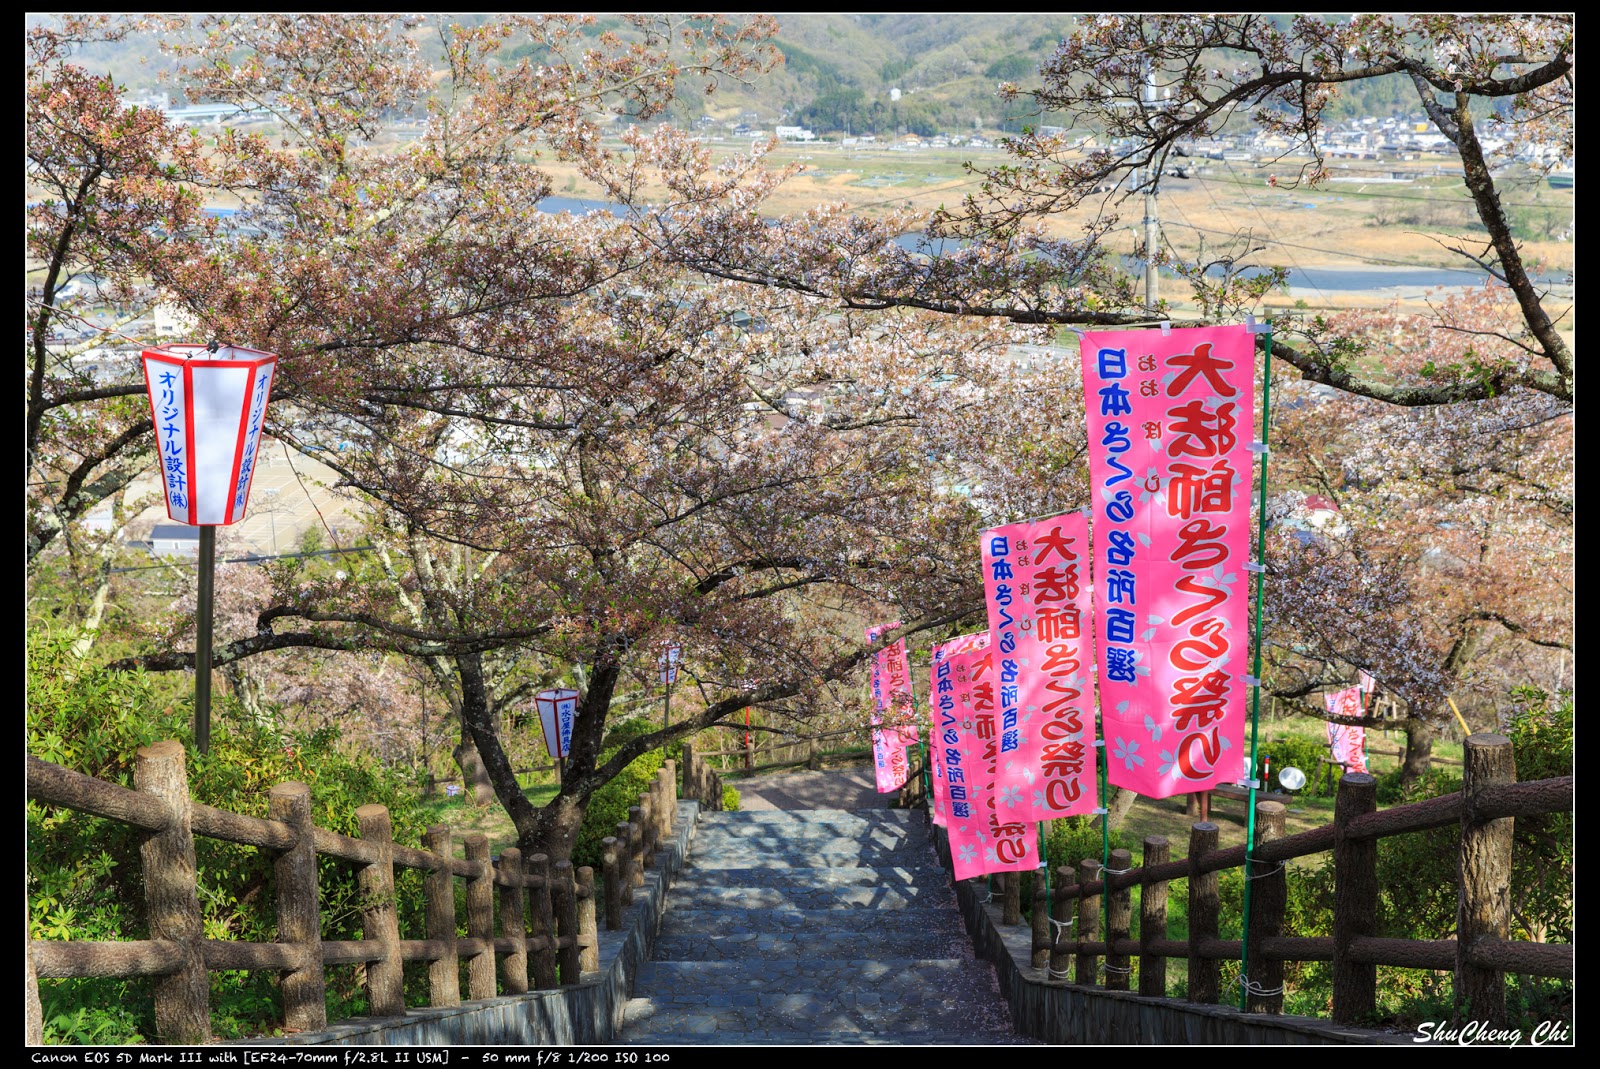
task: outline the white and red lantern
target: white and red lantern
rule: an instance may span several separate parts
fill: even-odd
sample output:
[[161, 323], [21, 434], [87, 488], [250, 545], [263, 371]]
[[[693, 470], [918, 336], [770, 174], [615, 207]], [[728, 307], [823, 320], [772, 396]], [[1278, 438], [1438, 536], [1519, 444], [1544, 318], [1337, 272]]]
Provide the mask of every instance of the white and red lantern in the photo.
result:
[[537, 692], [536, 703], [549, 756], [555, 759], [564, 759], [569, 753], [572, 730], [577, 713], [578, 691], [570, 689], [555, 689]]
[[244, 519], [277, 355], [236, 346], [179, 344], [144, 350], [142, 355], [169, 518], [198, 527], [229, 525]]

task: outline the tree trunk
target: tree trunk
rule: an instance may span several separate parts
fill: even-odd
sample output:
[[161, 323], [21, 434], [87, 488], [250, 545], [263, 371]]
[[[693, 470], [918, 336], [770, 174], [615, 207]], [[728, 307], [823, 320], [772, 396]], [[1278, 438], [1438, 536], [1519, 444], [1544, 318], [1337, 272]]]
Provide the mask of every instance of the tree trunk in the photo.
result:
[[1438, 732], [1432, 723], [1420, 717], [1414, 716], [1402, 722], [1406, 737], [1405, 751], [1401, 773], [1401, 785], [1403, 790], [1423, 781], [1430, 770], [1433, 744]]
[[496, 792], [470, 732], [464, 725], [460, 741], [452, 752], [461, 772], [465, 789], [477, 807], [488, 806], [495, 798]]
[[1137, 792], [1128, 789], [1114, 788], [1114, 793], [1108, 808], [1109, 829], [1116, 830], [1120, 828], [1131, 810], [1138, 797]]

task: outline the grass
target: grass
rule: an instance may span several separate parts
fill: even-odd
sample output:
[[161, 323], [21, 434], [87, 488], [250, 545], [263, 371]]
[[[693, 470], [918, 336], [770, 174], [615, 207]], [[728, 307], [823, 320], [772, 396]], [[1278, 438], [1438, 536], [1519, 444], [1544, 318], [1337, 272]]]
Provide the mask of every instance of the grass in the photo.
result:
[[[504, 848], [516, 846], [518, 837], [515, 827], [505, 809], [495, 799], [485, 806], [477, 806], [465, 795], [450, 796], [439, 794], [425, 798], [421, 807], [430, 824], [445, 824], [451, 828], [453, 851], [457, 857], [464, 857], [464, 841], [467, 835], [482, 833], [488, 837], [491, 855], [498, 855]], [[535, 807], [542, 807], [556, 796], [559, 787], [553, 782], [538, 782], [547, 777], [521, 776], [518, 781], [524, 786], [524, 794]]]

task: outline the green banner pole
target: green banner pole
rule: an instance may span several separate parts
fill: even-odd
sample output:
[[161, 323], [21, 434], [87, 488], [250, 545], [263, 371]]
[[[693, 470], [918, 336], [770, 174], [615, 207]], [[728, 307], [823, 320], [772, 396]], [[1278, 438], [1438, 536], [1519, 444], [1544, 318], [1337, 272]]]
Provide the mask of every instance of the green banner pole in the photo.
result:
[[1246, 1010], [1248, 995], [1249, 936], [1253, 880], [1253, 859], [1258, 779], [1258, 744], [1262, 662], [1261, 636], [1263, 612], [1267, 476], [1271, 373], [1270, 368], [1272, 336], [1269, 321], [1266, 334], [1263, 378], [1258, 529], [1256, 533], [1256, 565], [1263, 569], [1255, 574], [1255, 614], [1253, 638], [1253, 673], [1258, 683], [1252, 688], [1251, 735], [1245, 874], [1243, 894], [1243, 929], [1241, 935], [1240, 1010]]

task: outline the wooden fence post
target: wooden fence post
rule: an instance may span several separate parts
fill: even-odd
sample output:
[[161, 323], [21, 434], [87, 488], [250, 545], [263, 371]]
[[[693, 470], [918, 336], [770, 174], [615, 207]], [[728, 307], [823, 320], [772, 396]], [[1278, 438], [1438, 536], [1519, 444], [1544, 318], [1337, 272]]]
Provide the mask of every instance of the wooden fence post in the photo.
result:
[[631, 906], [633, 897], [633, 872], [631, 832], [632, 826], [628, 821], [616, 824], [617, 856], [621, 906]]
[[527, 871], [540, 881], [540, 886], [532, 888], [534, 906], [532, 916], [535, 934], [542, 940], [534, 955], [534, 982], [539, 989], [552, 989], [558, 986], [556, 967], [557, 957], [557, 934], [553, 899], [552, 876], [548, 855], [536, 853], [527, 860]]
[[28, 911], [28, 901], [25, 896], [25, 942], [26, 976], [24, 996], [25, 1002], [25, 1043], [31, 1046], [43, 1045], [42, 1016], [42, 1005], [38, 990], [37, 975], [32, 952], [31, 929], [31, 918]]
[[1201, 957], [1202, 942], [1217, 938], [1220, 912], [1219, 879], [1217, 872], [1200, 873], [1200, 859], [1217, 848], [1219, 830], [1217, 825], [1203, 821], [1192, 825], [1189, 857], [1190, 869], [1188, 894], [1189, 917], [1188, 1002], [1213, 1003], [1218, 1001], [1220, 981], [1220, 963], [1217, 959]]
[[628, 809], [629, 829], [628, 839], [630, 851], [630, 869], [629, 876], [630, 884], [636, 888], [642, 886], [644, 881], [643, 872], [645, 865], [644, 824], [642, 807], [636, 805]]
[[602, 839], [602, 878], [604, 886], [606, 927], [609, 932], [621, 929], [621, 919], [623, 880], [618, 855], [618, 839], [611, 835]]
[[743, 749], [744, 765], [745, 771], [750, 772], [754, 770], [754, 760], [755, 748], [753, 736], [747, 736]]
[[639, 820], [641, 839], [641, 870], [654, 867], [655, 835], [654, 811], [650, 791], [639, 793], [638, 799], [640, 814]]
[[1073, 940], [1071, 921], [1074, 915], [1072, 901], [1062, 892], [1074, 882], [1073, 868], [1065, 865], [1057, 867], [1051, 912], [1053, 922], [1051, 926], [1051, 948], [1048, 977], [1052, 980], [1067, 981], [1070, 950]]
[[[1167, 957], [1152, 952], [1155, 942], [1167, 938], [1167, 924], [1168, 880], [1150, 880], [1147, 875], [1141, 887], [1140, 918], [1140, 995], [1166, 997]], [[1169, 842], [1164, 836], [1148, 836], [1143, 841], [1143, 866], [1147, 871], [1155, 866], [1169, 862]]]
[[1333, 990], [1332, 1018], [1335, 1023], [1351, 1024], [1373, 1013], [1376, 1007], [1376, 965], [1353, 962], [1350, 951], [1353, 939], [1375, 935], [1378, 903], [1377, 860], [1377, 839], [1350, 839], [1345, 833], [1352, 820], [1376, 809], [1376, 784], [1371, 774], [1351, 773], [1341, 778], [1336, 795], [1334, 860], [1335, 864]]
[[1009, 926], [1021, 924], [1021, 897], [1020, 874], [1016, 872], [1007, 872], [1002, 874], [1003, 878], [1002, 889], [1002, 924]]
[[487, 836], [480, 833], [467, 835], [464, 841], [466, 859], [480, 866], [479, 876], [469, 878], [466, 891], [467, 920], [469, 937], [479, 942], [480, 948], [468, 961], [468, 995], [471, 1000], [491, 999], [497, 995], [494, 946], [494, 877]]
[[806, 765], [807, 769], [811, 771], [820, 771], [822, 766], [816, 737], [809, 737], [808, 741]]
[[[1034, 969], [1047, 968], [1049, 956], [1049, 907], [1045, 866], [1042, 865], [1033, 872], [1031, 925], [1032, 931], [1032, 953], [1029, 962]], [[936, 854], [943, 853], [936, 845]]]
[[570, 860], [561, 860], [554, 863], [551, 879], [552, 900], [560, 935], [571, 938], [558, 948], [557, 955], [561, 983], [568, 986], [581, 980], [580, 965], [580, 934], [576, 901], [573, 867]]
[[592, 867], [584, 866], [576, 870], [577, 888], [578, 934], [582, 942], [579, 959], [580, 972], [597, 972], [599, 968], [599, 945], [595, 898], [594, 875]]
[[502, 936], [512, 942], [512, 949], [501, 958], [501, 973], [503, 989], [506, 994], [521, 994], [528, 991], [528, 949], [526, 923], [526, 904], [523, 881], [525, 875], [520, 849], [509, 847], [502, 851], [499, 861], [499, 869], [502, 882], [499, 888], [499, 911]]
[[209, 1017], [209, 980], [203, 952], [203, 925], [197, 890], [197, 864], [191, 826], [191, 809], [182, 744], [167, 739], [137, 751], [133, 778], [137, 790], [158, 796], [168, 807], [172, 820], [163, 831], [147, 836], [140, 849], [151, 938], [176, 943], [183, 954], [183, 964], [177, 972], [153, 979], [156, 1032], [164, 1043], [197, 1044], [211, 1041]]
[[[430, 941], [443, 942], [446, 949], [443, 957], [429, 962], [429, 1004], [434, 1007], [455, 1006], [460, 1004], [459, 965], [454, 885], [454, 876], [448, 867], [426, 873], [424, 885], [426, 938]], [[424, 834], [423, 843], [425, 849], [441, 858], [446, 867], [453, 861], [452, 834], [448, 825], [439, 824], [429, 827]]]
[[[1249, 978], [1252, 990], [1247, 990], [1246, 1012], [1276, 1014], [1282, 1013], [1283, 961], [1269, 959], [1255, 950], [1264, 939], [1281, 935], [1287, 896], [1285, 863], [1254, 862], [1246, 867], [1245, 877], [1252, 880], [1250, 929], [1248, 935], [1251, 951], [1249, 961]], [[1257, 803], [1256, 848], [1285, 837], [1286, 809], [1283, 803], [1265, 801]]]
[[669, 838], [674, 834], [678, 796], [677, 762], [669, 759], [664, 764], [662, 773], [663, 785], [663, 826], [665, 836]]
[[367, 964], [366, 976], [370, 1015], [376, 1017], [403, 1016], [405, 1012], [402, 963], [400, 958], [397, 908], [392, 858], [392, 828], [387, 807], [369, 803], [356, 809], [356, 816], [361, 838], [377, 846], [379, 859], [358, 869], [357, 878], [362, 900], [363, 926], [365, 938], [380, 942], [382, 958]]
[[1506, 1017], [1503, 970], [1473, 965], [1470, 958], [1475, 943], [1509, 938], [1513, 817], [1484, 820], [1477, 815], [1477, 795], [1483, 788], [1515, 782], [1514, 750], [1509, 739], [1502, 735], [1482, 733], [1469, 736], [1465, 743], [1457, 924], [1457, 959], [1454, 990], [1458, 1009], [1466, 1019], [1482, 1021], [1495, 1028], [1505, 1027]]
[[297, 968], [279, 973], [285, 1027], [300, 1032], [321, 1030], [327, 1026], [324, 962], [321, 943], [319, 884], [310, 788], [302, 782], [286, 782], [270, 788], [268, 817], [292, 827], [296, 835], [295, 846], [275, 857], [276, 907], [280, 943], [297, 946], [301, 956]]
[[[1131, 887], [1124, 886], [1114, 891], [1109, 891], [1106, 974], [1106, 989], [1126, 991], [1130, 986], [1131, 965], [1129, 956], [1114, 949], [1115, 941], [1131, 939]], [[1109, 869], [1114, 870], [1129, 870], [1132, 866], [1130, 852], [1124, 848], [1110, 851]], [[1107, 872], [1104, 877], [1109, 881], [1111, 874]]]
[[[1077, 928], [1078, 950], [1075, 961], [1074, 980], [1076, 984], [1094, 986], [1097, 980], [1098, 955], [1085, 952], [1083, 943], [1094, 940], [1099, 933], [1100, 895], [1087, 895], [1080, 890], [1077, 905]], [[1078, 883], [1081, 888], [1099, 876], [1100, 863], [1088, 858], [1081, 860], [1078, 867]]]

